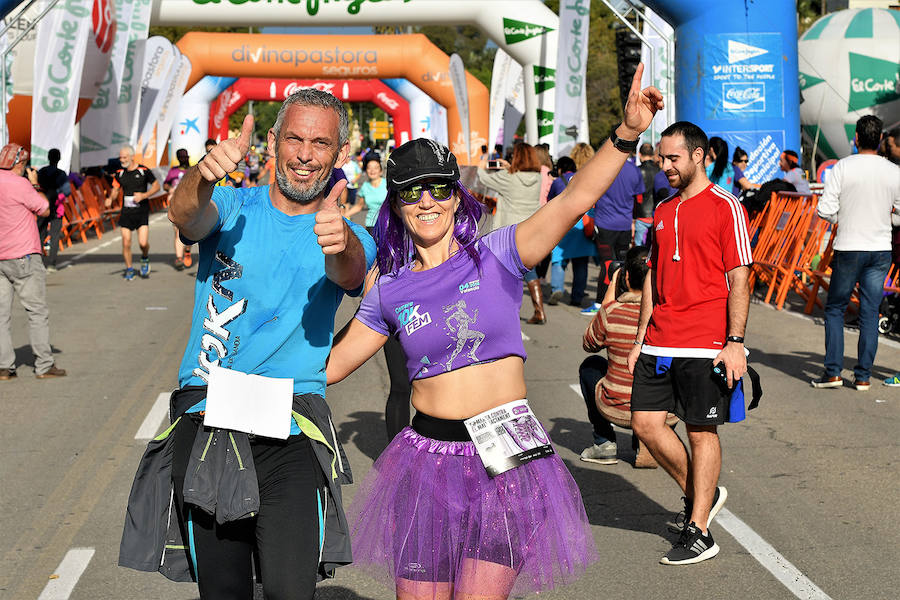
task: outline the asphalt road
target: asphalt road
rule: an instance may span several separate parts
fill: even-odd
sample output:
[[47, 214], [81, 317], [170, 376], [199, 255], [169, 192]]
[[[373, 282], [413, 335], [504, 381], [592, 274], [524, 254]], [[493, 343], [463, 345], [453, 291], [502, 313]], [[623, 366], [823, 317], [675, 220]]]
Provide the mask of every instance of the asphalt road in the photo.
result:
[[[529, 399], [581, 489], [601, 558], [576, 584], [541, 596], [550, 599], [641, 598], [890, 599], [899, 597], [900, 505], [897, 438], [900, 431], [900, 391], [877, 383], [900, 368], [900, 343], [889, 340], [880, 344], [871, 392], [811, 389], [807, 380], [820, 372], [824, 343], [822, 323], [755, 303], [751, 308], [747, 337], [752, 361], [762, 377], [766, 396], [745, 422], [721, 428], [724, 462], [721, 480], [730, 496], [712, 531], [722, 551], [715, 559], [689, 567], [666, 567], [656, 563], [675, 538], [665, 525], [681, 507], [679, 491], [662, 470], [634, 470], [629, 433], [619, 429], [620, 462], [609, 467], [580, 462], [577, 455], [591, 440], [583, 403], [571, 386], [577, 383], [577, 366], [585, 356], [579, 343], [588, 319], [569, 306], [549, 307], [547, 326], [522, 325], [529, 358], [526, 369]], [[161, 576], [116, 567], [124, 510], [134, 472], [146, 442], [135, 438], [160, 394], [173, 390], [190, 320], [195, 268], [179, 273], [172, 268], [172, 229], [162, 215], [154, 215], [151, 227], [151, 278], [124, 283], [117, 233], [66, 249], [59, 260], [73, 262], [48, 278], [52, 342], [58, 365], [71, 373], [65, 379], [37, 380], [32, 375], [25, 314], [15, 301], [12, 323], [19, 368], [18, 380], [0, 382], [0, 530], [2, 534], [1, 599], [197, 599], [196, 585], [170, 583]], [[328, 399], [357, 480], [362, 477], [387, 442], [383, 414], [388, 378], [380, 353], [345, 382], [329, 390]], [[336, 580], [320, 584], [317, 599], [386, 599], [394, 596], [350, 567], [339, 570]], [[351, 316], [357, 301], [346, 299], [336, 318], [339, 327]], [[162, 429], [162, 415], [148, 420], [150, 430]], [[847, 332], [847, 352], [855, 351], [856, 334]], [[348, 487], [344, 498], [351, 501], [356, 487]], [[530, 315], [527, 297], [521, 315]]]

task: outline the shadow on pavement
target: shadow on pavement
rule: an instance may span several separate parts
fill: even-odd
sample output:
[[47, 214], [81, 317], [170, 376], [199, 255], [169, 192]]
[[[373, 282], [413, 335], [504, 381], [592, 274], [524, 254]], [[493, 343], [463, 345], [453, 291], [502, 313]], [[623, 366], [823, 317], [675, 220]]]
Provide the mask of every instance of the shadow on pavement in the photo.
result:
[[353, 443], [361, 452], [372, 460], [375, 461], [388, 444], [385, 419], [382, 413], [370, 411], [358, 411], [347, 415], [347, 420], [342, 421], [338, 427], [338, 439], [342, 445]]
[[362, 596], [355, 592], [347, 588], [339, 586], [318, 587], [314, 596], [315, 600], [375, 600], [367, 596]]
[[[648, 533], [672, 541], [676, 535], [668, 532], [666, 524], [674, 519], [674, 511], [659, 504], [649, 498], [630, 482], [601, 465], [563, 460], [581, 491], [589, 522], [593, 525]], [[568, 418], [550, 419], [552, 427], [548, 432], [555, 445], [567, 448], [578, 454], [591, 442], [590, 425], [586, 422]], [[619, 461], [634, 463], [634, 453], [631, 449], [631, 434], [618, 432]], [[681, 495], [676, 485], [662, 469], [641, 471], [646, 477], [664, 477], [671, 485], [671, 507], [680, 506], [679, 499]]]
[[[809, 352], [805, 351], [786, 353], [770, 353], [754, 348], [751, 352], [750, 358], [751, 364], [762, 364], [789, 376], [808, 383], [810, 379], [821, 375], [824, 371], [824, 352]], [[845, 354], [843, 368], [844, 377], [852, 379], [852, 371], [856, 361], [856, 344], [849, 338], [845, 343]], [[894, 370], [888, 370], [875, 365], [872, 369], [872, 380], [876, 382], [891, 376], [900, 368], [898, 364]]]

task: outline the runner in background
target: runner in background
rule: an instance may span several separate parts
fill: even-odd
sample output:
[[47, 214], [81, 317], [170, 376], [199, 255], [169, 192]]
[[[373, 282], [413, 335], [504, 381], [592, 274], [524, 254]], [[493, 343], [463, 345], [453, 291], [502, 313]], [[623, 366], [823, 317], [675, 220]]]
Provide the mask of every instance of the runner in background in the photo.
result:
[[139, 246], [142, 254], [140, 272], [141, 278], [148, 278], [150, 273], [149, 250], [149, 228], [148, 223], [150, 209], [148, 199], [160, 190], [159, 182], [149, 168], [136, 162], [134, 158], [134, 149], [130, 146], [123, 146], [118, 154], [122, 167], [115, 172], [112, 189], [105, 203], [106, 208], [110, 208], [113, 202], [113, 198], [121, 192], [123, 196], [123, 203], [119, 223], [122, 239], [122, 253], [125, 265], [124, 279], [131, 282], [134, 277], [131, 247], [132, 233], [137, 229]]
[[[171, 194], [175, 189], [190, 166], [188, 151], [185, 149], [179, 149], [176, 153], [178, 164], [170, 169], [164, 182], [163, 187], [164, 191]], [[177, 227], [173, 223], [174, 237], [174, 245], [175, 257], [174, 266], [176, 270], [182, 270], [188, 268], [192, 265], [192, 260], [190, 246], [186, 246], [181, 239]]]

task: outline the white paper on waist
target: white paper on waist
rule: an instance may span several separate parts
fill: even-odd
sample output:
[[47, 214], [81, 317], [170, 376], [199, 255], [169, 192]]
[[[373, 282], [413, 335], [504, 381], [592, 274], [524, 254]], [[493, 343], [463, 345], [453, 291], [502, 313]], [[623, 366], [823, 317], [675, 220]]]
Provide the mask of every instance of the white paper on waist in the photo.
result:
[[286, 439], [290, 435], [291, 413], [293, 397], [293, 380], [289, 378], [271, 378], [218, 367], [211, 367], [208, 384], [204, 425], [210, 427], [234, 430], [271, 438]]
[[124, 195], [123, 198], [123, 206], [127, 208], [132, 208], [137, 207], [138, 203], [135, 200], [133, 195]]
[[536, 459], [552, 455], [554, 452], [548, 436], [530, 409], [526, 399], [507, 403], [474, 416], [464, 421], [466, 427], [488, 474], [494, 476]]

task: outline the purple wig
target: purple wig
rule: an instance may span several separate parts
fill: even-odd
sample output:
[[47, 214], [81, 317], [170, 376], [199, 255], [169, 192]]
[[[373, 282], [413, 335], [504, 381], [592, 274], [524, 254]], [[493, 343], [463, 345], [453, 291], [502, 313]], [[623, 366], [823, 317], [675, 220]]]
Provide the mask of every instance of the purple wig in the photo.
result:
[[[415, 248], [402, 220], [392, 209], [399, 201], [395, 190], [389, 189], [387, 197], [380, 209], [374, 232], [374, 238], [378, 248], [376, 262], [380, 274], [395, 274], [414, 259]], [[455, 221], [453, 236], [458, 245], [470, 256], [480, 270], [480, 258], [474, 246], [478, 236], [478, 224], [483, 214], [484, 206], [458, 181], [455, 185], [455, 193], [461, 201], [454, 215]]]

